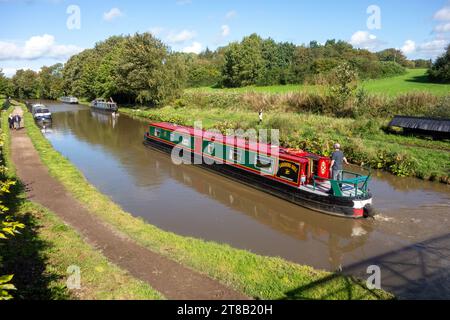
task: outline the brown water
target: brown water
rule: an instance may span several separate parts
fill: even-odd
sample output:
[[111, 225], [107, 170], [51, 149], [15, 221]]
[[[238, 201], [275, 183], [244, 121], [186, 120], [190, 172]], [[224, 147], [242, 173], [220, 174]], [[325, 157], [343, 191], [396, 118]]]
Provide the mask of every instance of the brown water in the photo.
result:
[[381, 267], [383, 288], [407, 298], [450, 298], [450, 188], [445, 185], [424, 182], [416, 179], [401, 179], [385, 173], [376, 173], [371, 185], [376, 207], [381, 214], [376, 220], [357, 221], [331, 217], [305, 209], [193, 166], [175, 166], [168, 155], [143, 147], [142, 143], [147, 123], [122, 115], [114, 122], [110, 114], [94, 111], [82, 106], [73, 106], [48, 103], [54, 117], [52, 128], [47, 128], [45, 134], [55, 148], [79, 168], [90, 182], [129, 212], [163, 229], [183, 235], [224, 243], [263, 255], [278, 256], [295, 262], [329, 270], [343, 269], [344, 272], [367, 278], [366, 268], [374, 263]]

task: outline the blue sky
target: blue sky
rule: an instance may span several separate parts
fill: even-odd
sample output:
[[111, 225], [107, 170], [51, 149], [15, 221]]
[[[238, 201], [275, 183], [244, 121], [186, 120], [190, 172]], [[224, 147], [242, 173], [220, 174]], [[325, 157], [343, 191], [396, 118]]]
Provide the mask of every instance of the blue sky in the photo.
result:
[[441, 53], [450, 40], [450, 0], [347, 0], [343, 1], [325, 0], [320, 1], [286, 0], [176, 0], [120, 1], [98, 0], [94, 1], [58, 0], [0, 0], [0, 66], [8, 76], [18, 68], [27, 68], [38, 70], [42, 66], [66, 61], [69, 56], [113, 35], [150, 31], [169, 45], [175, 51], [197, 52], [208, 47], [214, 49], [229, 42], [241, 40], [243, 36], [256, 32], [264, 37], [271, 37], [278, 41], [287, 41], [300, 44], [315, 40], [322, 42], [333, 38], [349, 41], [355, 46], [375, 51], [390, 47], [402, 49], [410, 58], [434, 58]]

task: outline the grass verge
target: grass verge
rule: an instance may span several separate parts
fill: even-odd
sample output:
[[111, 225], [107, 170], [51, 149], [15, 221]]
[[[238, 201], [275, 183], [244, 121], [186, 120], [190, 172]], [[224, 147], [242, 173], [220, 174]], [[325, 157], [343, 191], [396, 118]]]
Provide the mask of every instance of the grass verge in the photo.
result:
[[260, 256], [246, 251], [233, 248], [225, 244], [220, 244], [187, 237], [180, 236], [170, 232], [163, 231], [124, 211], [107, 197], [96, 190], [71, 163], [54, 149], [35, 124], [30, 114], [26, 111], [25, 118], [28, 133], [40, 155], [43, 162], [48, 167], [51, 174], [65, 185], [68, 190], [92, 212], [142, 245], [202, 273], [206, 274], [237, 290], [255, 298], [268, 299], [393, 299], [392, 295], [384, 291], [378, 290], [369, 290], [358, 280], [338, 274], [319, 270], [289, 262], [279, 258]]
[[[25, 224], [26, 228], [18, 235], [5, 243], [0, 243], [2, 260], [0, 267], [0, 274], [15, 274], [13, 282], [18, 290], [12, 292], [15, 299], [35, 300], [72, 299], [94, 300], [129, 299], [164, 299], [161, 295], [145, 283], [134, 278], [121, 269], [111, 263], [100, 253], [87, 244], [72, 228], [67, 225], [52, 212], [26, 199], [22, 186], [18, 183], [4, 201], [16, 219]], [[6, 129], [1, 130], [5, 136], [5, 142], [3, 146], [3, 157], [8, 170], [8, 177], [16, 181], [15, 168], [11, 160], [10, 145], [10, 132]], [[74, 274], [67, 271], [70, 266], [80, 267], [81, 285], [80, 289], [68, 290], [66, 282], [69, 276]], [[2, 112], [1, 123], [1, 128], [8, 128], [8, 114], [13, 111], [11, 107], [9, 110]]]

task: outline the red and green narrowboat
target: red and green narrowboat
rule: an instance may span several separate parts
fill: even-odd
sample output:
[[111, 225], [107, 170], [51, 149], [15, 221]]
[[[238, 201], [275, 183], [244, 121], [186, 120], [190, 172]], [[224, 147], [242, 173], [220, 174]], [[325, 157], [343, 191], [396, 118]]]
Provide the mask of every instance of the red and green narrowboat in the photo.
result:
[[234, 180], [296, 204], [323, 213], [336, 216], [356, 219], [373, 215], [372, 202], [372, 196], [368, 188], [370, 177], [351, 172], [345, 171], [343, 180], [339, 181], [330, 179], [330, 168], [331, 162], [329, 158], [298, 150], [275, 147], [269, 144], [250, 142], [244, 138], [221, 136], [216, 133], [168, 123], [149, 123], [149, 131], [145, 133], [144, 141], [146, 145], [168, 153], [178, 152], [180, 156], [184, 158], [188, 157], [191, 163], [213, 171]]

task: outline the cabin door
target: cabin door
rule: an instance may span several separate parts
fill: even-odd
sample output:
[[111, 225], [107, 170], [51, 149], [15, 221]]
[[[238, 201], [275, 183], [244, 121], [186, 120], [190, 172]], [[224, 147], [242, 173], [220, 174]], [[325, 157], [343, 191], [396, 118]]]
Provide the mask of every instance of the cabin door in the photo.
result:
[[311, 158], [309, 158], [306, 170], [307, 174], [307, 179], [308, 183], [311, 183], [314, 179], [314, 160]]

